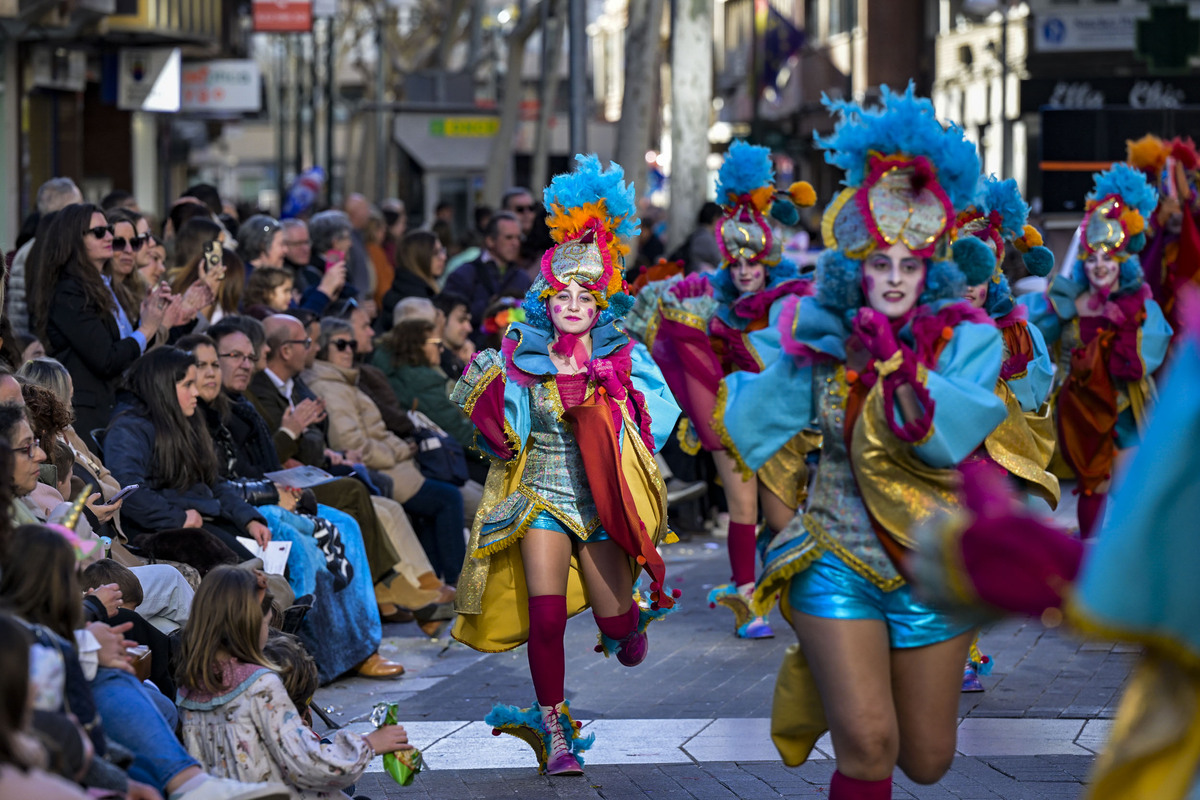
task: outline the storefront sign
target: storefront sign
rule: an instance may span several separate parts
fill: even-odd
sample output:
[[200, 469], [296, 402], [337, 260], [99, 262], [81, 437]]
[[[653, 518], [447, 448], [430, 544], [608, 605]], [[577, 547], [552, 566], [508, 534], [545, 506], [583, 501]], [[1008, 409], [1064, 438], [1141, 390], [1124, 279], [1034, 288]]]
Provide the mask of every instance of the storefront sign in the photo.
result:
[[1126, 106], [1137, 109], [1175, 109], [1190, 105], [1200, 105], [1200, 78], [1192, 77], [1166, 78], [1120, 78], [1069, 79], [1037, 78], [1021, 81], [1021, 113], [1035, 112], [1043, 108], [1076, 109], [1097, 109], [1105, 107]]
[[313, 9], [313, 0], [253, 0], [252, 6], [254, 31], [262, 33], [307, 33], [312, 31]]
[[430, 135], [435, 137], [458, 138], [484, 138], [493, 136], [499, 131], [499, 119], [495, 117], [435, 117], [430, 120], [429, 129]]
[[181, 52], [179, 48], [167, 49], [125, 48], [119, 52], [118, 107], [125, 110], [175, 112], [179, 110], [181, 97]]
[[182, 89], [181, 110], [193, 112], [256, 112], [261, 110], [261, 77], [257, 62], [249, 59], [187, 63], [182, 70]]
[[1135, 9], [1114, 10], [1102, 10], [1091, 4], [1086, 10], [1060, 10], [1036, 15], [1033, 23], [1034, 35], [1034, 48], [1040, 52], [1060, 52], [1134, 50], [1137, 20], [1145, 18], [1146, 12]]

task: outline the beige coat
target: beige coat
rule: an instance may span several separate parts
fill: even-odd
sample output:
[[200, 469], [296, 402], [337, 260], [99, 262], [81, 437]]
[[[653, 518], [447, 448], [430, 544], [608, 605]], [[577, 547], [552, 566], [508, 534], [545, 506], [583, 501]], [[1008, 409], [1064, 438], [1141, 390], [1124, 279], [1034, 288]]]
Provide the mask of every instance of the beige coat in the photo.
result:
[[341, 368], [327, 361], [318, 360], [302, 376], [303, 380], [325, 403], [328, 420], [327, 440], [330, 447], [339, 451], [356, 450], [362, 452], [362, 461], [367, 467], [388, 474], [395, 482], [394, 499], [404, 503], [421, 488], [424, 480], [414, 460], [415, 449], [388, 430], [375, 403], [357, 387], [358, 370]]

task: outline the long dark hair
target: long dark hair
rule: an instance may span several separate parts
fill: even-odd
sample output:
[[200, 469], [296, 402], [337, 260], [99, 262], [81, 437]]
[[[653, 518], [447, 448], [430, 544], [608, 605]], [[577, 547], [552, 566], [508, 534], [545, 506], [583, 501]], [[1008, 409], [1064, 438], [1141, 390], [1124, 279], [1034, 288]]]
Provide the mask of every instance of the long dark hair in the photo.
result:
[[25, 727], [28, 720], [29, 666], [29, 656], [32, 640], [27, 630], [18, 620], [8, 613], [0, 613], [0, 763], [15, 766], [22, 769], [28, 768], [26, 748], [19, 743], [18, 735]]
[[441, 290], [431, 271], [434, 254], [439, 240], [433, 233], [421, 230], [406, 232], [397, 245], [396, 254], [396, 266], [417, 276], [437, 292]]
[[[131, 273], [125, 276], [119, 276], [113, 271], [115, 257], [105, 265], [104, 273], [111, 278], [113, 292], [132, 323], [136, 325], [140, 315], [140, 304], [146, 292], [139, 291], [141, 279], [136, 264]], [[141, 214], [123, 207], [109, 209], [105, 214], [108, 224], [115, 226], [120, 223], [129, 224], [137, 236], [137, 223], [143, 218]]]
[[197, 483], [211, 485], [218, 477], [217, 461], [212, 441], [204, 419], [198, 412], [189, 418], [184, 415], [177, 398], [176, 385], [195, 364], [193, 355], [175, 347], [163, 346], [152, 349], [134, 363], [126, 377], [126, 387], [144, 406], [138, 411], [152, 422], [154, 429], [154, 460], [152, 480], [159, 488], [185, 489]]
[[6, 553], [0, 574], [0, 597], [12, 611], [27, 622], [42, 625], [68, 641], [73, 641], [74, 631], [84, 623], [75, 549], [61, 533], [41, 525], [22, 525], [15, 530]]
[[[199, 279], [200, 264], [203, 258], [205, 245], [221, 237], [224, 232], [220, 225], [208, 216], [189, 218], [178, 231], [174, 243], [171, 262], [167, 276], [174, 293], [182, 294]], [[244, 263], [235, 250], [223, 249], [223, 263], [226, 268], [225, 280], [221, 284], [216, 304], [223, 308], [227, 314], [235, 313], [240, 306], [241, 296], [245, 286], [245, 274]]]
[[33, 331], [44, 340], [49, 310], [55, 288], [63, 277], [72, 277], [82, 285], [88, 305], [100, 314], [111, 314], [116, 309], [113, 297], [100, 274], [88, 259], [84, 237], [91, 226], [92, 214], [104, 214], [99, 207], [89, 203], [67, 205], [54, 216], [43, 236], [39, 226], [37, 241], [45, 245], [30, 288], [30, 316]]

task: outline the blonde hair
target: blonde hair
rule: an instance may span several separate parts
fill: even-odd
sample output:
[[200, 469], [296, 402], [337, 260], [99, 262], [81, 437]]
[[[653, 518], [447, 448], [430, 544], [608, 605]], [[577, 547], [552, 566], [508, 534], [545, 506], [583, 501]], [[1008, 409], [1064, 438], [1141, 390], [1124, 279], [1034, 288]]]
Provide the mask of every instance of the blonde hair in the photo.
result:
[[270, 593], [260, 602], [257, 596], [259, 590], [258, 579], [252, 571], [222, 565], [208, 573], [196, 591], [188, 620], [183, 629], [176, 680], [178, 685], [191, 691], [216, 694], [227, 688], [222, 685], [220, 656], [235, 658], [244, 663], [259, 665], [274, 670], [279, 669], [263, 652], [260, 642], [260, 633], [265, 607], [270, 608]]

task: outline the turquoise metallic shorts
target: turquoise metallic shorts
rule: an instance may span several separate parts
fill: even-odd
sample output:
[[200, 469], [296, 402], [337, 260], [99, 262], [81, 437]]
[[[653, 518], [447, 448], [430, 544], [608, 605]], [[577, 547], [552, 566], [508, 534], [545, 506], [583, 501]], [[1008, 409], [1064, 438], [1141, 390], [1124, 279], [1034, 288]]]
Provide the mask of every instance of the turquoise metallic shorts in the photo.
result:
[[[570, 531], [555, 517], [547, 511], [541, 511], [534, 518], [530, 527], [560, 532], [579, 542], [585, 541], [576, 534]], [[605, 541], [610, 538], [603, 528], [598, 528], [588, 537], [587, 542]]]
[[857, 620], [864, 618], [886, 622], [890, 648], [912, 648], [926, 646], [950, 639], [971, 629], [973, 625], [917, 601], [908, 584], [887, 593], [853, 570], [833, 554], [826, 552], [807, 568], [793, 577], [788, 587], [788, 601], [793, 610], [821, 618]]

